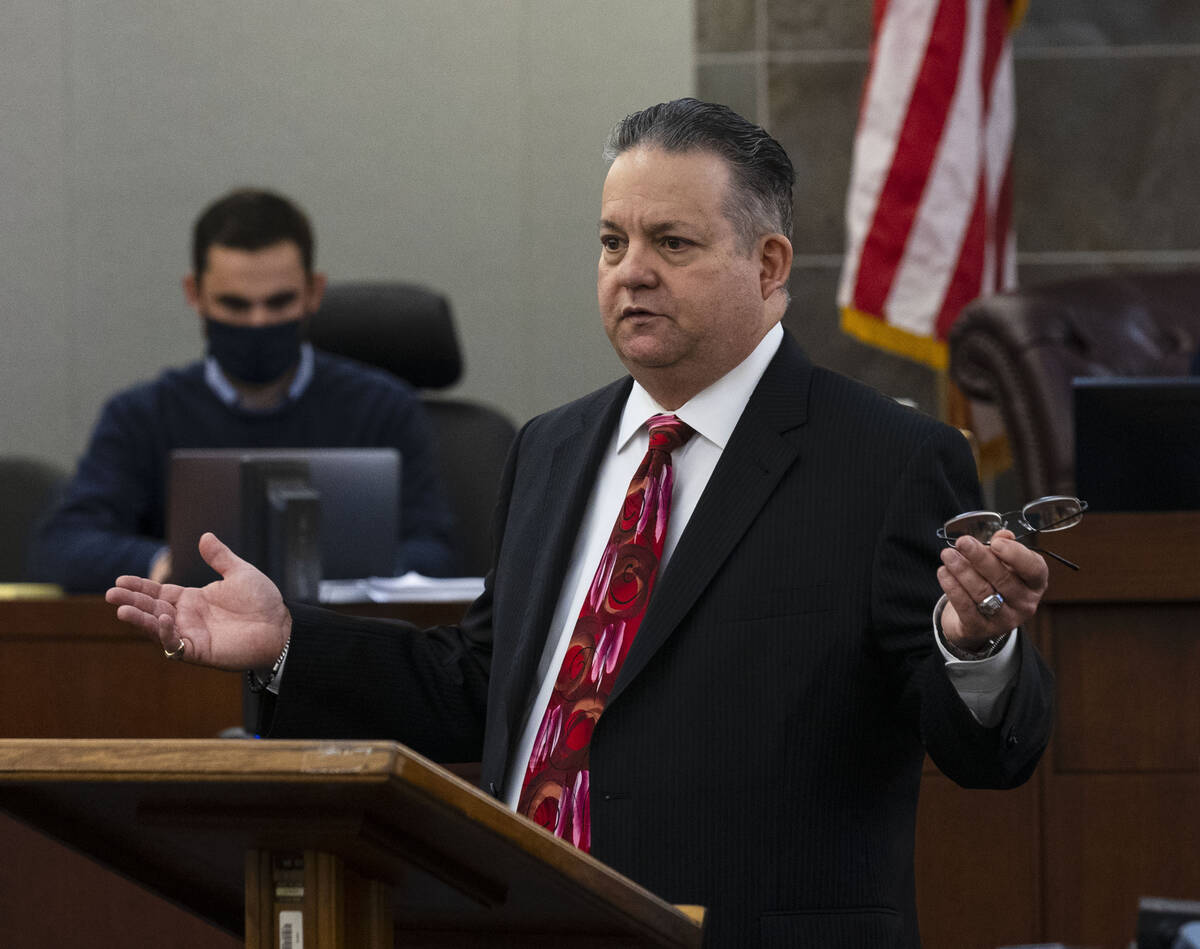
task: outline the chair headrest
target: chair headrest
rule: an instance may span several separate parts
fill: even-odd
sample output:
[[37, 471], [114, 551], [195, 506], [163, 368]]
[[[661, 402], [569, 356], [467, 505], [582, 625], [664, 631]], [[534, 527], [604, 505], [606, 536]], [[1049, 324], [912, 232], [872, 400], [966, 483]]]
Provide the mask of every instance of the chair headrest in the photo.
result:
[[1016, 356], [1037, 349], [1054, 349], [1073, 375], [1184, 375], [1200, 340], [1200, 320], [1196, 304], [1200, 297], [1200, 271], [1126, 273], [1083, 277], [981, 298], [967, 306], [950, 332], [952, 372], [956, 349], [961, 350], [969, 336], [987, 334]]
[[398, 282], [347, 282], [328, 285], [318, 312], [310, 319], [308, 337], [316, 348], [384, 369], [422, 389], [445, 389], [458, 381], [462, 372], [462, 359], [449, 302], [443, 295], [413, 284]]

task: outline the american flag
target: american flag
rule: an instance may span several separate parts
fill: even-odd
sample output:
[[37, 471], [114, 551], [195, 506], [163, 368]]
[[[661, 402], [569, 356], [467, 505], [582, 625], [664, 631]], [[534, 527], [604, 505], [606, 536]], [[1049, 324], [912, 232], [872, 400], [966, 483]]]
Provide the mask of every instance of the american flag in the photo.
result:
[[1013, 0], [875, 0], [872, 51], [855, 142], [847, 204], [847, 251], [838, 294], [843, 330], [863, 341], [939, 369], [947, 367], [945, 336], [962, 307], [977, 296], [1015, 286], [1015, 244], [1011, 230], [1011, 151], [1014, 123], [1013, 69], [1009, 34], [1025, 5]]

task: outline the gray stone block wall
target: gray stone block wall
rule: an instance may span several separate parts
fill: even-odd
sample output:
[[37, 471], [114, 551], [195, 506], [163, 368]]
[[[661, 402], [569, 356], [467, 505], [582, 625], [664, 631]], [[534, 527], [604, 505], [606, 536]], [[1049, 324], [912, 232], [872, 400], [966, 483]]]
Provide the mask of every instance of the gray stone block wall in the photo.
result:
[[[1200, 266], [1200, 0], [1034, 0], [1014, 40], [1017, 105], [1014, 181], [1019, 277], [1024, 286], [1099, 271]], [[855, 121], [868, 59], [872, 4], [867, 0], [696, 0], [698, 95], [726, 103], [764, 125], [787, 147], [798, 169], [792, 304], [785, 321], [815, 360], [938, 413], [938, 388], [932, 371], [858, 343], [840, 332], [835, 296], [843, 249], [843, 210]]]

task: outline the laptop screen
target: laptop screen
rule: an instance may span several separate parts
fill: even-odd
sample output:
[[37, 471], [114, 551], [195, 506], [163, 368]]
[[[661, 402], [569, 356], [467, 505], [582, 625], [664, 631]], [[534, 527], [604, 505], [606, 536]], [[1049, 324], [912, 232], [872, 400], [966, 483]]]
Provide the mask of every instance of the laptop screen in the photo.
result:
[[218, 578], [197, 553], [197, 542], [204, 531], [212, 531], [238, 553], [272, 576], [280, 557], [294, 556], [308, 542], [319, 551], [320, 579], [339, 579], [394, 575], [399, 534], [400, 453], [393, 449], [340, 449], [180, 450], [171, 453], [168, 488], [168, 542], [172, 554], [172, 580], [188, 585], [201, 585]]
[[1092, 511], [1159, 511], [1200, 509], [1200, 378], [1194, 377], [1081, 377], [1073, 380], [1077, 496], [1088, 501]]

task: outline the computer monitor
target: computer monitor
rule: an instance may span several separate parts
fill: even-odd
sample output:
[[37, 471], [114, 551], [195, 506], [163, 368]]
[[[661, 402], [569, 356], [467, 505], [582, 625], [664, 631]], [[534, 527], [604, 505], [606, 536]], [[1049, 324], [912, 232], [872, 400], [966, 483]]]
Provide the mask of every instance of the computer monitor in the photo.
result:
[[1144, 897], [1139, 900], [1136, 928], [1136, 949], [1190, 949], [1195, 946], [1200, 946], [1200, 901]]
[[200, 535], [211, 530], [237, 553], [268, 574], [288, 597], [316, 602], [319, 580], [394, 575], [399, 534], [400, 454], [390, 448], [306, 448], [302, 449], [234, 449], [178, 450], [171, 453], [168, 487], [168, 538], [172, 560], [172, 581], [188, 585], [202, 585], [218, 578], [196, 550]]
[[1077, 496], [1088, 501], [1092, 511], [1160, 511], [1200, 509], [1200, 377], [1081, 377], [1073, 380]]

